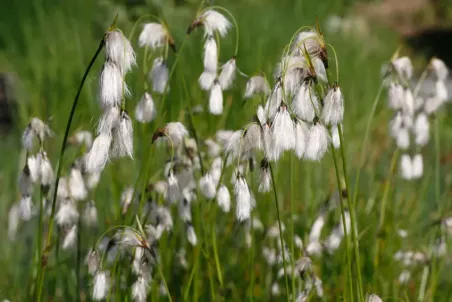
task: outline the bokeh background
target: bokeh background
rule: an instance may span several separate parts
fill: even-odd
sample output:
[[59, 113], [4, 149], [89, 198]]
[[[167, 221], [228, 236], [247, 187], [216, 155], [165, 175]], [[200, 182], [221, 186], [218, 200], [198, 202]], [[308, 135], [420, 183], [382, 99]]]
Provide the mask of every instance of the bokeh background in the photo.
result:
[[[8, 209], [20, 198], [17, 182], [24, 158], [20, 143], [21, 134], [31, 117], [36, 116], [48, 122], [57, 135], [47, 146], [50, 159], [54, 164], [63, 138], [65, 123], [81, 77], [105, 30], [117, 14], [119, 26], [127, 37], [136, 19], [150, 12], [166, 19], [177, 46], [185, 38], [187, 28], [193, 19], [200, 1], [168, 0], [74, 0], [68, 1], [46, 0], [15, 0], [0, 2], [0, 291], [0, 299], [7, 298], [13, 301], [25, 301], [33, 269], [34, 223], [23, 225], [16, 241], [9, 241], [7, 234]], [[332, 0], [317, 1], [303, 0], [229, 0], [213, 2], [230, 10], [239, 24], [240, 40], [237, 65], [245, 74], [256, 74], [262, 71], [270, 75], [294, 32], [303, 25], [314, 25], [317, 17], [326, 39], [337, 51], [341, 86], [345, 96], [345, 118], [344, 125], [350, 178], [353, 185], [369, 112], [381, 81], [381, 66], [389, 60], [399, 46], [401, 53], [412, 57], [418, 76], [432, 56], [437, 56], [452, 67], [452, 6], [449, 0], [392, 0], [370, 1]], [[452, 123], [448, 117], [451, 107], [447, 104], [441, 111], [441, 185], [443, 212], [439, 213], [433, 198], [433, 147], [425, 150], [425, 176], [421, 182], [408, 183], [398, 180], [391, 189], [388, 234], [400, 227], [410, 231], [410, 241], [387, 242], [383, 267], [376, 278], [373, 274], [372, 257], [362, 250], [365, 290], [379, 290], [383, 296], [403, 297], [393, 281], [399, 273], [391, 264], [393, 253], [401, 246], [426, 248], [425, 229], [433, 220], [445, 215], [450, 208], [452, 177], [450, 172], [452, 153]], [[372, 207], [380, 201], [395, 147], [388, 135], [387, 124], [393, 113], [386, 108], [383, 95], [372, 125], [368, 158], [361, 177], [359, 203], [362, 211], [358, 213], [363, 247], [371, 246], [375, 240], [374, 223], [379, 216]], [[165, 121], [181, 120], [181, 111], [189, 107], [181, 80], [186, 79], [192, 105], [206, 105], [207, 95], [197, 86], [197, 78], [202, 71], [202, 34], [199, 30], [190, 36], [174, 76], [165, 108]], [[321, 204], [336, 188], [332, 160], [328, 158], [320, 163], [304, 163], [296, 167], [297, 199], [296, 210], [302, 222], [297, 231], [302, 236], [312, 223]], [[142, 162], [142, 146], [146, 137], [144, 128], [136, 127], [136, 160], [121, 160], [110, 165], [104, 173], [95, 197], [99, 212], [99, 228], [97, 236], [114, 220], [122, 189], [131, 185]], [[195, 117], [198, 132], [205, 138], [213, 135], [219, 125], [226, 129], [238, 129], [252, 118], [257, 103], [242, 101], [246, 80], [238, 78], [235, 90], [224, 95], [231, 108], [225, 120], [206, 115]], [[95, 65], [83, 90], [72, 129], [93, 130], [100, 111], [96, 98], [98, 74], [102, 64], [100, 59]], [[50, 273], [48, 282], [63, 291], [55, 294], [58, 301], [74, 300], [74, 274], [70, 265], [64, 266], [63, 277]], [[450, 274], [446, 273], [451, 261], [445, 261], [438, 283], [439, 294], [428, 297], [435, 301], [447, 301], [452, 292]], [[326, 263], [322, 263], [326, 287], [330, 293], [341, 290], [334, 279], [328, 282], [327, 273], [342, 271], [343, 256], [336, 255]], [[127, 78], [134, 94], [127, 105], [131, 112], [143, 93], [143, 74], [136, 70]], [[226, 61], [232, 53], [234, 45], [233, 30], [221, 45], [220, 61]], [[238, 284], [247, 269], [225, 264], [225, 273]], [[239, 249], [226, 243], [221, 252], [223, 259], [240, 257]], [[278, 182], [285, 183], [288, 177], [284, 170], [288, 163], [283, 161], [278, 171]], [[417, 281], [405, 293], [408, 300], [415, 296]], [[131, 40], [137, 52], [139, 65], [142, 50], [138, 49], [136, 35]], [[69, 166], [76, 154], [69, 151], [64, 165]], [[258, 288], [255, 295], [265, 300], [264, 288]], [[171, 289], [177, 287], [177, 278], [169, 280]], [[160, 169], [157, 157], [154, 166], [156, 172]], [[285, 216], [290, 215], [286, 205], [283, 210]], [[169, 66], [175, 57], [170, 55]], [[89, 238], [96, 238], [96, 231]]]

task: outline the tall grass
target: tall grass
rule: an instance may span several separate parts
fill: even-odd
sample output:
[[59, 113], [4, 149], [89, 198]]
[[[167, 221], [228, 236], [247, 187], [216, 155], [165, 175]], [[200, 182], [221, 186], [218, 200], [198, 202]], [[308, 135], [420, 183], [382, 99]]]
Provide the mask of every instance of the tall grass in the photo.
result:
[[[177, 54], [169, 56], [169, 66], [175, 66], [168, 95], [155, 101], [161, 110], [155, 122], [145, 126], [135, 123], [135, 160], [123, 159], [110, 163], [103, 172], [99, 187], [89, 196], [96, 201], [99, 219], [97, 228], [81, 235], [79, 259], [73, 251], [59, 251], [59, 261], [55, 263], [55, 249], [51, 252], [43, 286], [43, 300], [90, 300], [92, 280], [82, 259], [105, 231], [116, 225], [130, 222], [138, 228], [135, 217], [121, 217], [121, 193], [125, 187], [136, 186], [139, 192], [145, 192], [148, 178], [151, 183], [162, 178], [162, 163], [166, 161], [169, 153], [159, 146], [150, 144], [153, 130], [177, 119], [187, 125], [192, 124], [191, 136], [195, 135], [201, 140], [213, 136], [218, 129], [239, 129], [252, 118], [259, 100], [253, 99], [242, 103], [246, 79], [238, 76], [235, 89], [224, 93], [226, 113], [220, 118], [204, 113], [193, 115], [189, 109], [199, 104], [206, 106], [208, 95], [199, 89], [197, 79], [202, 70], [202, 33], [199, 29], [186, 38], [185, 30], [192, 21], [199, 3], [173, 4], [126, 8], [118, 4], [81, 0], [61, 1], [12, 1], [2, 5], [0, 40], [0, 69], [14, 73], [17, 79], [16, 91], [15, 131], [1, 142], [0, 155], [3, 160], [0, 176], [0, 215], [5, 226], [0, 231], [1, 252], [0, 299], [27, 301], [35, 289], [37, 260], [35, 253], [37, 218], [21, 225], [16, 241], [9, 241], [6, 227], [10, 205], [18, 200], [17, 180], [26, 154], [18, 153], [21, 132], [33, 115], [48, 122], [57, 135], [45, 145], [51, 161], [55, 165], [63, 139], [67, 117], [81, 77], [103, 34], [114, 16], [119, 13], [118, 24], [127, 36], [140, 15], [151, 12], [165, 19], [179, 48]], [[426, 163], [424, 177], [414, 184], [401, 180], [396, 173], [397, 154], [388, 136], [387, 125], [390, 115], [380, 90], [380, 66], [390, 58], [396, 47], [394, 34], [376, 27], [370, 37], [359, 37], [325, 33], [326, 39], [336, 48], [341, 74], [340, 85], [345, 96], [344, 149], [336, 151], [348, 165], [338, 166], [343, 174], [337, 177], [332, 156], [327, 156], [321, 163], [301, 162], [287, 156], [271, 169], [276, 183], [274, 194], [256, 194], [257, 207], [252, 214], [261, 219], [266, 229], [276, 221], [275, 198], [279, 206], [281, 220], [287, 227], [284, 236], [292, 256], [299, 256], [293, 245], [292, 232], [301, 237], [306, 245], [310, 229], [324, 203], [340, 186], [343, 175], [347, 175], [348, 198], [358, 227], [360, 273], [363, 293], [377, 293], [382, 299], [446, 301], [452, 293], [447, 260], [436, 259], [422, 267], [413, 268], [411, 280], [405, 286], [397, 281], [403, 267], [392, 259], [397, 250], [418, 250], [427, 254], [436, 231], [430, 227], [434, 221], [444, 217], [449, 210], [448, 195], [451, 183], [447, 168], [438, 161], [450, 152], [450, 122], [446, 119], [447, 108], [436, 117], [434, 142], [423, 152]], [[270, 287], [277, 272], [265, 262], [262, 251], [266, 238], [259, 230], [252, 230], [252, 249], [245, 246], [246, 229], [231, 216], [222, 215], [213, 202], [201, 199], [193, 209], [193, 223], [200, 243], [195, 248], [186, 244], [184, 225], [175, 219], [174, 232], [163, 235], [159, 247], [159, 273], [154, 274], [150, 297], [163, 300], [158, 287], [165, 280], [173, 300], [271, 300]], [[269, 79], [285, 45], [299, 26], [314, 24], [317, 16], [322, 23], [329, 15], [346, 12], [348, 1], [323, 1], [318, 3], [307, 1], [220, 1], [235, 17], [240, 27], [237, 66], [245, 73], [251, 75], [263, 71]], [[359, 261], [350, 244], [350, 252], [343, 243], [336, 253], [312, 258], [314, 271], [323, 281], [326, 301], [360, 299], [357, 270], [349, 271], [346, 257], [351, 255], [351, 263]], [[71, 130], [93, 130], [100, 113], [96, 94], [101, 63], [96, 61], [82, 91]], [[134, 95], [125, 106], [131, 113], [143, 92], [146, 76], [141, 70], [145, 50], [137, 48], [136, 35], [131, 40], [137, 53], [139, 67], [127, 78]], [[220, 62], [226, 62], [234, 52], [235, 44], [233, 30], [221, 43]], [[61, 165], [63, 174], [68, 172], [79, 151], [68, 147]], [[126, 268], [130, 265], [126, 259], [119, 259], [114, 273], [130, 282], [132, 276]], [[341, 220], [340, 211], [335, 211], [327, 217], [323, 237]], [[188, 269], [183, 269], [177, 263], [175, 253], [178, 246], [185, 246]], [[117, 286], [110, 299], [124, 300], [127, 294]], [[408, 238], [400, 238], [398, 229], [408, 230]], [[257, 192], [256, 180], [248, 179], [248, 185]], [[229, 168], [223, 177], [227, 183], [233, 172]], [[76, 262], [81, 262], [81, 273], [76, 273]], [[285, 281], [281, 280], [281, 293], [285, 292]], [[210, 162], [204, 162], [204, 168], [208, 169]], [[296, 286], [290, 282], [289, 291]]]

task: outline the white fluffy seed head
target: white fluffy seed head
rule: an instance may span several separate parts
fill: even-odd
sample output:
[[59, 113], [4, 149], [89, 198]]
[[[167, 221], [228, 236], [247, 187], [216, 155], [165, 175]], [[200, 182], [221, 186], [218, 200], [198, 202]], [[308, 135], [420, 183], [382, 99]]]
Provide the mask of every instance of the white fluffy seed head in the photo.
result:
[[203, 90], [211, 90], [216, 78], [216, 74], [217, 73], [205, 70], [204, 70], [199, 79], [198, 78], [198, 82], [200, 86]]
[[324, 84], [328, 83], [328, 79], [324, 63], [320, 57], [314, 57], [313, 56], [312, 61], [316, 75], [317, 80], [321, 83]]
[[199, 187], [202, 193], [206, 198], [211, 199], [215, 197], [216, 193], [216, 185], [212, 177], [208, 172], [207, 174], [206, 174], [200, 178], [199, 183]]
[[98, 251], [94, 249], [91, 249], [87, 256], [88, 271], [90, 275], [94, 275], [97, 271], [99, 267], [100, 262], [99, 255]]
[[378, 296], [374, 294], [368, 294], [366, 297], [366, 302], [383, 302], [383, 300]]
[[212, 87], [210, 92], [209, 103], [209, 112], [215, 115], [221, 115], [223, 112], [223, 98], [222, 89], [220, 84], [219, 81], [215, 80]]
[[222, 70], [220, 74], [218, 79], [223, 90], [227, 90], [231, 87], [235, 77], [236, 71], [236, 62], [235, 58], [231, 58], [227, 63], [222, 66]]
[[416, 154], [412, 159], [412, 178], [414, 179], [418, 179], [422, 177], [423, 173], [423, 158], [421, 154]]
[[64, 199], [61, 203], [55, 217], [55, 221], [56, 221], [58, 225], [62, 226], [67, 225], [71, 225], [75, 224], [78, 220], [79, 218], [79, 214], [75, 205], [74, 202], [69, 199]]
[[33, 206], [31, 198], [31, 196], [27, 195], [23, 196], [22, 196], [19, 202], [19, 216], [22, 220], [27, 221], [32, 217], [33, 211]]
[[298, 119], [295, 123], [294, 129], [295, 137], [295, 152], [296, 156], [300, 159], [304, 158], [305, 152], [307, 147], [309, 135], [309, 129], [307, 125], [302, 121]]
[[449, 72], [447, 67], [445, 63], [441, 60], [437, 58], [432, 58], [430, 62], [430, 66], [431, 66], [438, 80], [442, 81], [446, 80]]
[[262, 150], [263, 148], [263, 138], [262, 133], [261, 126], [256, 123], [250, 123], [246, 128], [244, 135], [243, 148], [245, 152], [250, 152], [253, 150]]
[[147, 298], [148, 284], [146, 280], [143, 276], [139, 276], [135, 283], [132, 286], [132, 298], [137, 302], [145, 302]]
[[446, 85], [444, 81], [436, 81], [435, 86], [435, 96], [440, 102], [444, 102], [448, 100], [449, 96], [448, 95], [448, 91]]
[[244, 98], [249, 98], [256, 94], [263, 93], [261, 94], [267, 95], [270, 93], [270, 89], [268, 85], [267, 81], [264, 77], [260, 76], [252, 76], [248, 81], [246, 85], [245, 93]]
[[97, 210], [94, 201], [91, 201], [87, 203], [84, 210], [82, 218], [83, 218], [83, 222], [88, 226], [96, 226], [98, 221], [97, 212]]
[[136, 60], [135, 53], [131, 45], [129, 40], [118, 30], [114, 30], [107, 33], [105, 47], [106, 51], [107, 61], [110, 61], [116, 65], [120, 70], [122, 74], [129, 71], [136, 64]]
[[152, 22], [153, 23], [148, 23], [144, 25], [142, 31], [139, 36], [139, 47], [148, 47], [152, 49], [156, 49], [164, 46], [168, 39], [168, 32], [166, 28], [161, 24]]
[[344, 112], [344, 99], [341, 90], [337, 85], [328, 92], [326, 96], [324, 101], [324, 105], [322, 113], [322, 119], [326, 125], [336, 125], [342, 123]]
[[103, 108], [107, 108], [115, 106], [120, 106], [123, 96], [129, 96], [130, 92], [126, 84], [123, 79], [123, 75], [120, 68], [111, 61], [106, 61], [102, 69], [100, 78], [99, 83], [99, 96], [101, 105]]
[[54, 179], [54, 174], [52, 166], [49, 159], [48, 158], [46, 152], [40, 152], [37, 156], [41, 156], [40, 165], [40, 179], [41, 185], [45, 186], [49, 186], [53, 183]]
[[279, 108], [272, 125], [272, 130], [273, 140], [274, 146], [277, 152], [281, 153], [295, 148], [296, 140], [294, 128], [294, 124], [291, 118], [286, 106], [284, 105]]
[[304, 82], [299, 89], [294, 98], [292, 102], [292, 107], [293, 111], [297, 116], [299, 118], [307, 122], [312, 122], [316, 115], [316, 113], [319, 109], [319, 102], [316, 94], [310, 82]]
[[94, 277], [93, 286], [93, 291], [92, 296], [93, 300], [98, 301], [105, 299], [108, 293], [110, 285], [109, 276], [107, 272], [105, 271], [98, 271]]
[[303, 31], [299, 33], [291, 49], [291, 55], [298, 56], [304, 54], [306, 49], [307, 53], [311, 57], [315, 57], [319, 55], [319, 52], [322, 47], [321, 43], [323, 39], [319, 35], [316, 31], [312, 30], [307, 31]]
[[396, 59], [391, 62], [394, 68], [398, 75], [402, 80], [403, 81], [407, 82], [412, 76], [413, 72], [413, 68], [412, 63], [409, 57], [405, 56], [406, 57], [401, 57]]
[[331, 132], [331, 141], [334, 148], [337, 149], [340, 147], [340, 140], [339, 129], [337, 125], [333, 126], [332, 125]]
[[231, 199], [229, 191], [227, 187], [223, 184], [221, 184], [218, 190], [217, 195], [217, 201], [218, 205], [221, 209], [223, 212], [228, 213], [230, 210]]
[[89, 131], [79, 131], [75, 133], [71, 138], [72, 143], [73, 143], [80, 146], [85, 146], [86, 150], [88, 150], [91, 148], [93, 140], [93, 136], [91, 132]]
[[167, 181], [168, 183], [167, 192], [167, 196], [168, 200], [172, 203], [174, 203], [180, 200], [182, 196], [182, 195], [177, 179], [174, 174], [171, 170]]
[[69, 193], [71, 197], [75, 200], [83, 200], [87, 198], [88, 193], [81, 171], [77, 168], [75, 167], [71, 169], [69, 177]]
[[321, 123], [317, 123], [310, 127], [307, 147], [305, 151], [305, 158], [309, 160], [316, 161], [320, 160], [324, 155], [327, 150], [329, 138], [327, 129]]
[[133, 159], [133, 129], [131, 120], [126, 111], [122, 111], [121, 114], [119, 124], [116, 128], [113, 129], [113, 138], [112, 155], [115, 157], [121, 157], [128, 156]]
[[250, 218], [252, 205], [251, 202], [251, 195], [246, 181], [242, 176], [238, 175], [235, 183], [234, 190], [236, 201], [236, 216], [239, 221], [247, 220]]
[[188, 136], [188, 132], [183, 124], [179, 122], [171, 122], [166, 125], [165, 130], [166, 133], [170, 138], [173, 144], [176, 146], [180, 145], [182, 142], [184, 137]]
[[102, 133], [94, 140], [92, 147], [84, 159], [84, 167], [87, 172], [99, 172], [103, 170], [105, 166], [109, 159], [109, 152], [112, 141], [112, 138], [110, 134]]
[[100, 120], [99, 121], [97, 129], [97, 133], [98, 135], [102, 134], [106, 134], [110, 135], [112, 131], [112, 129], [118, 126], [119, 125], [120, 117], [120, 111], [119, 107], [113, 106], [115, 107], [110, 107], [105, 110]]
[[262, 105], [258, 105], [257, 111], [256, 114], [258, 120], [261, 126], [262, 126], [267, 123], [267, 115], [264, 108], [263, 109]]
[[150, 93], [145, 92], [139, 103], [137, 105], [135, 109], [135, 117], [138, 122], [143, 123], [148, 123], [150, 122], [156, 117], [157, 113], [155, 104]]
[[391, 82], [389, 87], [388, 90], [388, 106], [392, 109], [397, 110], [402, 109], [403, 104], [404, 100], [404, 92], [403, 87], [399, 84]]
[[396, 141], [397, 147], [403, 150], [405, 150], [409, 148], [410, 144], [410, 140], [408, 128], [402, 126], [398, 131], [396, 135]]
[[415, 120], [414, 126], [413, 129], [415, 136], [415, 142], [417, 146], [424, 146], [428, 143], [430, 136], [430, 126], [427, 115], [425, 113], [421, 112], [422, 113], [419, 113]]
[[209, 36], [206, 40], [204, 47], [204, 61], [203, 59], [204, 66], [204, 70], [211, 72], [216, 74], [217, 70], [218, 58], [218, 51], [216, 42], [213, 36]]
[[277, 82], [274, 88], [265, 105], [265, 111], [269, 120], [272, 122], [279, 109], [282, 104], [283, 98], [283, 91], [282, 87], [281, 82]]
[[325, 224], [325, 217], [322, 215], [321, 215], [317, 217], [312, 226], [311, 229], [309, 236], [309, 242], [317, 242], [320, 240], [320, 236], [323, 228]]
[[42, 144], [45, 139], [53, 136], [54, 134], [52, 130], [42, 121], [39, 118], [33, 117], [30, 121], [24, 132], [22, 136], [22, 142], [23, 148], [29, 151], [32, 149], [35, 136]]
[[213, 35], [216, 31], [223, 37], [226, 35], [228, 30], [231, 26], [231, 24], [227, 18], [222, 14], [217, 11], [209, 9], [203, 12], [194, 22], [204, 25], [205, 29], [205, 34], [209, 36]]
[[409, 155], [408, 154], [404, 154], [401, 156], [400, 169], [401, 175], [403, 179], [410, 180], [413, 178], [413, 168], [411, 159]]
[[187, 234], [187, 238], [189, 242], [192, 246], [196, 246], [197, 244], [197, 237], [193, 226], [191, 223], [187, 225], [187, 229], [186, 230]]
[[273, 189], [272, 188], [271, 176], [268, 164], [264, 159], [261, 163], [260, 171], [260, 175], [259, 188], [258, 187], [259, 192], [264, 193], [269, 192]]
[[233, 132], [230, 136], [228, 140], [224, 141], [224, 148], [226, 152], [230, 154], [233, 158], [237, 158], [243, 151], [243, 132], [242, 130], [238, 130]]
[[77, 240], [77, 225], [73, 225], [69, 230], [65, 236], [63, 240], [62, 247], [65, 251], [74, 247]]
[[159, 57], [154, 60], [152, 68], [149, 74], [149, 76], [152, 82], [152, 90], [158, 93], [163, 94], [165, 90], [168, 83], [169, 75], [169, 71], [167, 65], [165, 61], [162, 57]]

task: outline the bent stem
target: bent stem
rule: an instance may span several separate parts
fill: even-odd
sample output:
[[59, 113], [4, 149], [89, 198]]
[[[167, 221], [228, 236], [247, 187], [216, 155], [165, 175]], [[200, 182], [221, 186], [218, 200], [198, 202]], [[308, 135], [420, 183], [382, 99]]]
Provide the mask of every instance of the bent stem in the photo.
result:
[[37, 301], [40, 302], [41, 300], [42, 289], [44, 278], [46, 263], [49, 252], [52, 235], [55, 213], [57, 194], [63, 159], [71, 125], [80, 94], [90, 70], [96, 60], [102, 49], [105, 43], [104, 37], [103, 37], [83, 76], [76, 95], [73, 102], [69, 117], [67, 123], [65, 133], [62, 144], [61, 150], [58, 158], [55, 177], [55, 182], [53, 192], [52, 205], [45, 250], [42, 255], [38, 269], [39, 270], [37, 284], [38, 284]]
[[284, 244], [283, 236], [282, 232], [280, 215], [279, 208], [277, 193], [276, 189], [275, 180], [273, 169], [271, 163], [269, 163], [269, 165], [271, 176], [273, 188], [275, 203], [277, 216], [280, 239], [281, 249], [283, 261], [283, 265], [285, 280], [286, 293], [287, 297], [287, 301], [290, 301], [290, 293], [289, 289], [287, 272], [286, 265], [285, 251]]
[[360, 264], [359, 245], [357, 233], [358, 227], [356, 219], [355, 208], [354, 209], [355, 204], [353, 204], [350, 198], [350, 193], [347, 172], [346, 167], [347, 169], [347, 165], [346, 158], [344, 148], [344, 140], [343, 133], [341, 125], [338, 125], [338, 129], [340, 141], [340, 148], [342, 160], [343, 169], [343, 173], [344, 177], [347, 195], [347, 201], [350, 212], [351, 225], [351, 229], [353, 244], [356, 267], [358, 279], [358, 287], [360, 300], [364, 302], [364, 295], [363, 293], [362, 282]]
[[[347, 250], [346, 255], [346, 259], [348, 267], [348, 272], [350, 296], [350, 301], [354, 302], [353, 282], [352, 271], [350, 251], [350, 246], [348, 233], [346, 225], [345, 212], [344, 202], [343, 199], [341, 185], [341, 181], [339, 173], [339, 168], [337, 163], [336, 152], [334, 147], [331, 143], [332, 150], [333, 160], [335, 168], [335, 172], [338, 186], [341, 211], [341, 215], [344, 233], [345, 238], [346, 250]], [[351, 217], [351, 212], [350, 215]], [[353, 224], [352, 227], [353, 229]]]

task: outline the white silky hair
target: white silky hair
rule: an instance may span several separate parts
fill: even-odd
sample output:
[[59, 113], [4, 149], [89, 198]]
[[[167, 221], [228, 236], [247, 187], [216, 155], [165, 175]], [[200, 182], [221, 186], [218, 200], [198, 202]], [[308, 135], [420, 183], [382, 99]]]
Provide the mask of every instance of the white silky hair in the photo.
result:
[[223, 112], [223, 98], [222, 89], [220, 84], [218, 81], [214, 81], [214, 83], [212, 87], [210, 92], [209, 103], [209, 112], [215, 115], [221, 115]]
[[123, 35], [121, 31], [118, 30], [114, 30], [107, 33], [106, 37], [106, 41], [105, 48], [106, 52], [107, 60], [113, 62], [120, 70], [122, 74], [129, 71], [132, 67], [136, 65], [136, 58], [135, 53], [131, 45], [129, 40]]
[[223, 184], [221, 184], [218, 190], [217, 195], [217, 201], [218, 205], [221, 209], [223, 212], [228, 213], [230, 210], [231, 201], [231, 197], [228, 188]]
[[311, 126], [309, 134], [307, 147], [305, 153], [305, 158], [309, 160], [316, 161], [320, 160], [324, 155], [327, 150], [329, 138], [327, 129], [322, 124], [318, 123]]
[[236, 70], [236, 62], [235, 58], [231, 58], [233, 59], [228, 60], [228, 62], [222, 66], [222, 70], [220, 74], [218, 79], [221, 86], [223, 90], [227, 90], [227, 89], [231, 88], [233, 82], [235, 78]]
[[110, 134], [101, 133], [98, 137], [94, 140], [92, 148], [90, 150], [86, 155], [84, 159], [84, 167], [87, 172], [98, 172], [103, 170], [109, 159], [109, 152], [112, 141], [112, 138]]
[[164, 46], [168, 38], [168, 33], [166, 29], [163, 25], [159, 23], [152, 22], [150, 23], [144, 24], [143, 28], [140, 34], [138, 39], [140, 47], [148, 47], [152, 49], [157, 49]]
[[230, 27], [232, 26], [228, 19], [222, 14], [215, 10], [210, 9], [205, 11], [197, 18], [201, 21], [205, 28], [205, 34], [209, 36], [213, 35], [216, 31], [223, 37], [226, 35]]
[[158, 93], [163, 94], [167, 88], [169, 77], [169, 71], [166, 63], [163, 57], [159, 57], [155, 59], [154, 60], [153, 65], [151, 70], [149, 74], [149, 76], [152, 82], [152, 90]]

